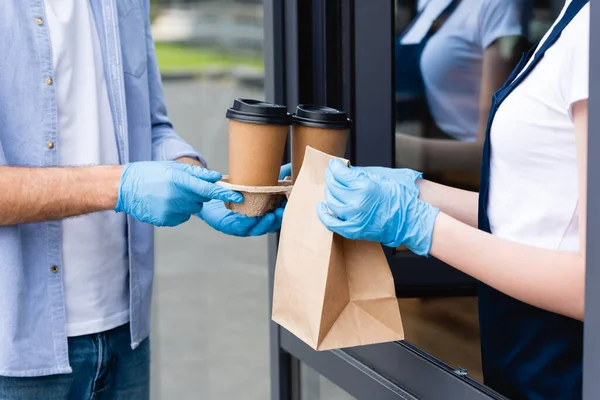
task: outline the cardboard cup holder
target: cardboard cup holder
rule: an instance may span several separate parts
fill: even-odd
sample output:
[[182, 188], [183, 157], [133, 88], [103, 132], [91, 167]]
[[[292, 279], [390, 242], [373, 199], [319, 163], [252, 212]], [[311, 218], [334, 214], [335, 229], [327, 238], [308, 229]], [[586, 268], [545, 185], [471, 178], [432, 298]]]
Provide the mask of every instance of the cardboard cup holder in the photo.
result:
[[278, 208], [291, 193], [293, 186], [292, 181], [288, 178], [279, 181], [277, 186], [247, 186], [228, 183], [229, 176], [224, 176], [221, 181], [215, 183], [222, 187], [239, 192], [245, 197], [243, 203], [225, 203], [226, 207], [233, 212], [252, 217], [264, 215]]

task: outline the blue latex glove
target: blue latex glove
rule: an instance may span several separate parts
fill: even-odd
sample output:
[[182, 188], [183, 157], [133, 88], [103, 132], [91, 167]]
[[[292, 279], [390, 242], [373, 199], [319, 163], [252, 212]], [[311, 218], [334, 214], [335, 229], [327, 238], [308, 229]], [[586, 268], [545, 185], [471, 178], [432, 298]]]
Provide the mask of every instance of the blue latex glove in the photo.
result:
[[223, 201], [213, 200], [206, 204], [197, 215], [214, 229], [226, 234], [240, 237], [259, 236], [276, 231], [280, 229], [284, 210], [283, 208], [279, 208], [273, 212], [259, 217], [250, 217], [235, 213], [226, 208]]
[[420, 172], [411, 169], [401, 168], [402, 169], [379, 167], [357, 167], [371, 174], [385, 177], [394, 180], [404, 186], [409, 190], [414, 193], [419, 194], [419, 188], [416, 183], [417, 179], [422, 178], [423, 174]]
[[[223, 201], [214, 200], [204, 205], [204, 208], [196, 215], [203, 220], [214, 229], [229, 235], [241, 237], [254, 236], [260, 236], [269, 233], [278, 231], [280, 229], [284, 211], [285, 203], [273, 212], [259, 217], [250, 217], [235, 213], [226, 208]], [[280, 168], [280, 180], [291, 174], [291, 164], [286, 164]]]
[[428, 255], [431, 247], [433, 229], [439, 210], [420, 200], [413, 191], [393, 180], [383, 176], [371, 174], [360, 168], [348, 167], [339, 160], [331, 160], [325, 174], [326, 185], [325, 194], [327, 204], [319, 203], [317, 209], [318, 217], [328, 229], [348, 239], [366, 240], [380, 242], [387, 246], [396, 247], [402, 244], [415, 253], [421, 255]]
[[290, 163], [283, 165], [280, 170], [280, 173], [279, 180], [282, 180], [287, 177], [291, 177], [292, 169], [291, 163]]
[[226, 189], [214, 184], [222, 178], [220, 173], [196, 166], [175, 162], [137, 162], [125, 165], [121, 177], [118, 198], [115, 211], [126, 213], [141, 221], [157, 226], [175, 226], [187, 221], [191, 215], [200, 212], [205, 202], [215, 199], [238, 203], [243, 201], [243, 196], [239, 193]]

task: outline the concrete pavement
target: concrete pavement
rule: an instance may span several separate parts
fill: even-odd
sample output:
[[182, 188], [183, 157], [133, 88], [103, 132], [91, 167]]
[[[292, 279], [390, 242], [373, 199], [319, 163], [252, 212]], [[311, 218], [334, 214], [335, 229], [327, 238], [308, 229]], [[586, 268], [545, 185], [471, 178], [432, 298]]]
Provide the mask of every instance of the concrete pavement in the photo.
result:
[[[269, 399], [267, 259], [265, 238], [240, 239], [226, 236], [214, 231], [196, 218], [189, 222], [173, 229], [158, 229], [156, 235], [156, 282], [154, 290], [154, 313], [152, 343], [153, 359], [153, 400], [220, 399]], [[181, 81], [164, 84], [169, 113], [179, 134], [207, 157], [211, 168], [226, 173], [228, 162], [228, 145], [226, 111], [236, 97], [262, 98], [262, 93], [237, 87], [231, 81]]]

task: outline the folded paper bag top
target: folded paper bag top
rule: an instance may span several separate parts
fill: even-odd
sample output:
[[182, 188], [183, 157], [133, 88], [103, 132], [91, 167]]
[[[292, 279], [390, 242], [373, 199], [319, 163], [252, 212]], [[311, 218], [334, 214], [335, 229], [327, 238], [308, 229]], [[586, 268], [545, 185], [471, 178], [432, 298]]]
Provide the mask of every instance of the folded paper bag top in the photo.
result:
[[316, 350], [325, 350], [400, 340], [405, 338], [392, 275], [380, 244], [372, 242], [347, 240], [329, 231], [320, 221], [316, 213], [316, 205], [325, 200], [324, 193], [325, 183], [324, 174], [331, 156], [307, 146], [303, 164], [286, 208], [282, 225], [275, 274], [272, 319]]

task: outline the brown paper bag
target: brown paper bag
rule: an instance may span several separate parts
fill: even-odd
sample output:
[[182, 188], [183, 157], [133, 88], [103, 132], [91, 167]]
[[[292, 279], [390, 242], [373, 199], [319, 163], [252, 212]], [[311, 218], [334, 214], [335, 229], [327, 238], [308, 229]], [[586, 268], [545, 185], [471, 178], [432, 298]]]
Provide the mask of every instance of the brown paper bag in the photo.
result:
[[317, 351], [400, 340], [404, 339], [403, 327], [395, 292], [393, 278], [380, 244], [371, 242], [347, 240], [327, 230], [317, 217], [316, 208], [318, 202], [324, 201], [324, 174], [331, 156], [307, 146], [303, 165], [288, 202], [283, 220], [275, 273], [272, 319]]

